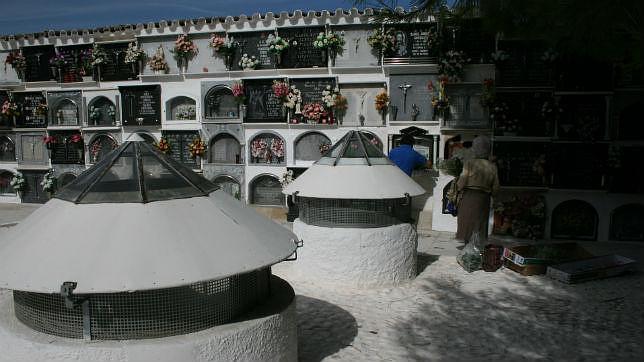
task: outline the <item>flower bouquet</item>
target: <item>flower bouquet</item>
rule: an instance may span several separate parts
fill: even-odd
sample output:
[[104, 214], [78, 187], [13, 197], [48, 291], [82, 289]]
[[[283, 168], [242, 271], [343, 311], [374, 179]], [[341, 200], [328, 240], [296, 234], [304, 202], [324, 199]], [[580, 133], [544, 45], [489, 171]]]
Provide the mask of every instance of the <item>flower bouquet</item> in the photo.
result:
[[507, 121], [508, 117], [509, 109], [508, 105], [504, 102], [495, 102], [495, 104], [489, 108], [489, 117], [490, 121], [494, 122], [493, 126], [498, 129], [502, 131], [502, 125]]
[[460, 176], [463, 167], [463, 163], [461, 159], [457, 157], [453, 157], [446, 160], [440, 160], [438, 163], [438, 168], [444, 173], [451, 176], [456, 177]]
[[138, 48], [134, 42], [130, 42], [128, 46], [125, 57], [124, 62], [127, 64], [131, 64], [133, 74], [142, 73], [143, 71], [144, 62], [146, 54], [142, 49]]
[[17, 104], [11, 100], [7, 99], [3, 103], [0, 113], [3, 116], [8, 117], [19, 116], [20, 114], [19, 108]]
[[500, 49], [495, 51], [489, 56], [494, 64], [498, 65], [508, 60], [510, 57], [508, 53]]
[[284, 188], [294, 180], [294, 174], [293, 170], [288, 170], [282, 174], [280, 182], [282, 187]]
[[295, 109], [295, 112], [298, 113], [299, 106], [302, 102], [302, 99], [300, 90], [294, 85], [292, 85], [289, 89], [283, 104], [286, 108], [291, 109]]
[[431, 103], [433, 111], [432, 117], [434, 121], [439, 114], [444, 117], [449, 115], [449, 98], [447, 97], [445, 88], [447, 84], [447, 77], [439, 77], [438, 87], [435, 87], [432, 81], [429, 82], [427, 88], [431, 95]]
[[550, 120], [554, 120], [558, 119], [563, 112], [563, 110], [555, 99], [545, 100], [541, 108], [541, 115], [543, 119]]
[[12, 188], [16, 191], [20, 193], [24, 191], [26, 189], [27, 185], [27, 184], [26, 180], [21, 172], [18, 171], [17, 170], [10, 181], [10, 184]]
[[61, 52], [56, 52], [56, 54], [49, 60], [50, 66], [58, 68], [62, 68], [66, 66], [67, 62], [64, 56]]
[[211, 47], [215, 52], [219, 53], [223, 48], [223, 47], [226, 42], [226, 37], [214, 34], [213, 34], [209, 42], [209, 47]]
[[189, 151], [192, 158], [196, 159], [198, 166], [200, 165], [201, 158], [205, 153], [206, 149], [206, 145], [204, 141], [197, 137], [189, 144]]
[[390, 99], [386, 91], [383, 90], [383, 91], [376, 95], [374, 103], [375, 107], [376, 110], [384, 116], [387, 110], [387, 108], [389, 104]]
[[439, 69], [439, 73], [443, 76], [447, 76], [448, 80], [453, 82], [457, 82], [461, 80], [464, 74], [464, 65], [471, 60], [465, 56], [464, 52], [451, 50], [446, 53], [444, 57], [440, 59]]
[[24, 80], [24, 72], [27, 66], [26, 59], [19, 51], [13, 51], [8, 54], [5, 60], [5, 73], [6, 71], [6, 65], [9, 64], [15, 71], [17, 75], [20, 80]]
[[82, 49], [79, 54], [79, 72], [82, 77], [91, 77], [92, 71], [93, 52], [92, 49]]
[[34, 110], [34, 114], [37, 116], [41, 117], [45, 117], [47, 114], [48, 108], [46, 104], [44, 103], [39, 103]]
[[269, 36], [269, 40], [268, 45], [269, 45], [268, 52], [272, 54], [280, 55], [283, 51], [287, 49], [289, 46], [288, 40], [285, 39], [278, 36]]
[[70, 136], [68, 140], [71, 143], [78, 146], [82, 141], [83, 139], [81, 134], [79, 133], [75, 133]]
[[50, 136], [52, 135], [48, 136], [44, 136], [43, 138], [43, 142], [46, 146], [47, 149], [51, 149], [52, 148], [54, 144], [58, 143], [58, 139], [54, 136]]
[[156, 73], [162, 73], [167, 72], [168, 68], [168, 64], [165, 60], [165, 56], [164, 54], [163, 47], [160, 45], [157, 49], [154, 55], [149, 59], [148, 64], [152, 70]]
[[322, 101], [326, 106], [326, 107], [330, 109], [336, 106], [336, 103], [340, 94], [339, 92], [339, 88], [337, 86], [333, 88], [329, 85], [327, 85], [325, 89], [322, 92]]
[[391, 29], [384, 31], [381, 29], [377, 29], [374, 33], [370, 35], [367, 39], [368, 44], [375, 50], [379, 52], [379, 54], [383, 55], [387, 55], [393, 52], [395, 48], [395, 37]]
[[267, 159], [267, 155], [268, 145], [264, 138], [259, 138], [254, 140], [253, 140], [251, 144], [251, 156], [255, 159], [255, 163], [258, 163], [260, 158], [261, 158]]
[[168, 154], [170, 150], [170, 146], [167, 140], [163, 137], [161, 137], [159, 141], [156, 145], [159, 151], [165, 154]]
[[213, 34], [210, 40], [209, 45], [216, 53], [223, 55], [233, 55], [239, 46], [238, 42], [234, 41], [234, 38], [228, 38], [221, 36]]
[[287, 96], [289, 92], [289, 88], [288, 84], [284, 81], [273, 80], [272, 89], [275, 96], [277, 98], [283, 101], [285, 101]]
[[44, 176], [42, 182], [41, 180], [41, 185], [43, 188], [43, 190], [47, 192], [50, 196], [51, 197], [56, 190], [57, 186], [57, 178], [55, 177], [53, 169], [50, 169]]
[[245, 94], [245, 90], [242, 82], [240, 81], [236, 81], [238, 82], [234, 82], [231, 89], [233, 96], [235, 100], [238, 104], [242, 104], [244, 103], [246, 99]]
[[174, 54], [175, 59], [188, 60], [194, 57], [198, 53], [198, 49], [192, 40], [190, 40], [188, 34], [183, 34], [178, 36], [178, 37], [175, 41], [173, 49], [170, 51]]
[[313, 44], [315, 48], [328, 51], [331, 59], [332, 64], [330, 65], [335, 66], [335, 61], [337, 54], [342, 53], [345, 43], [344, 36], [344, 32], [337, 34], [333, 32], [326, 33], [320, 32], [316, 38]]
[[542, 54], [540, 58], [542, 62], [546, 63], [547, 64], [551, 64], [555, 62], [558, 59], [559, 55], [554, 49], [550, 48], [549, 48]]
[[248, 54], [244, 53], [241, 58], [238, 64], [242, 69], [243, 70], [252, 70], [256, 69], [259, 64], [259, 59], [257, 59], [254, 55], [249, 57]]
[[319, 123], [321, 118], [325, 114], [325, 109], [322, 104], [315, 102], [317, 103], [313, 103], [305, 104], [302, 110], [302, 116], [310, 122], [308, 123]]
[[185, 104], [179, 106], [176, 113], [175, 114], [175, 119], [180, 120], [195, 120], [196, 118], [196, 106], [191, 104]]
[[92, 51], [92, 66], [99, 66], [108, 62], [108, 56], [107, 54], [101, 46], [95, 43], [93, 46]]
[[324, 142], [319, 144], [319, 150], [321, 155], [323, 155], [330, 149], [331, 145], [331, 144], [327, 142]]
[[273, 138], [271, 144], [270, 150], [272, 155], [276, 157], [279, 163], [280, 161], [281, 163], [281, 159], [284, 155], [284, 141], [280, 138]]

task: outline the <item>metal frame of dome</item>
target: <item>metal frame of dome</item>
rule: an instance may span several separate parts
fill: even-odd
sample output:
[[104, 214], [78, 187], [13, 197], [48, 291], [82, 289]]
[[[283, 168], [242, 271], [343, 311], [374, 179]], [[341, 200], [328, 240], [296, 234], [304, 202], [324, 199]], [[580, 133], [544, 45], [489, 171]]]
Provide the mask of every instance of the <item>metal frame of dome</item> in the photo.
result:
[[371, 144], [367, 135], [363, 132], [352, 130], [345, 135], [305, 172], [284, 188], [283, 193], [300, 197], [328, 199], [366, 199], [375, 200], [404, 198], [410, 196], [416, 196], [424, 194], [425, 190], [396, 166], [376, 147]]
[[206, 196], [211, 192], [217, 190], [218, 186], [206, 179], [201, 177], [185, 166], [170, 158], [165, 156], [153, 146], [142, 140], [135, 139], [125, 142], [90, 169], [84, 172], [53, 197], [79, 204], [102, 203], [128, 203], [133, 202], [144, 203], [148, 202], [200, 196]]

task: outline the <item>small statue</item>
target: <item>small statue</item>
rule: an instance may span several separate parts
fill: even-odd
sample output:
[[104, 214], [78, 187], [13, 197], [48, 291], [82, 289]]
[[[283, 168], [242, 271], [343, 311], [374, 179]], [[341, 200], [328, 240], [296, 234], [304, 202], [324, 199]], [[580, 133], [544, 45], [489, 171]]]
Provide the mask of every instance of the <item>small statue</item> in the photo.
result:
[[412, 111], [411, 113], [412, 121], [417, 121], [417, 118], [420, 112], [420, 108], [415, 104], [412, 104]]

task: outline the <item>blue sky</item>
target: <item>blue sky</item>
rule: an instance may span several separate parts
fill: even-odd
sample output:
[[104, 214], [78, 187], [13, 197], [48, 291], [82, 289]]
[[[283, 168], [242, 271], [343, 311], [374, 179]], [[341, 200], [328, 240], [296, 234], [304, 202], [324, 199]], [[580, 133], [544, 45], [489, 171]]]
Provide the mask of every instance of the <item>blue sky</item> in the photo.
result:
[[165, 20], [247, 14], [273, 12], [300, 10], [332, 10], [340, 7], [349, 9], [354, 1], [348, 0], [190, 0], [104, 0], [100, 1], [90, 0], [2, 0], [0, 14], [0, 35], [40, 32], [47, 29], [62, 30], [92, 28], [111, 25], [137, 23]]

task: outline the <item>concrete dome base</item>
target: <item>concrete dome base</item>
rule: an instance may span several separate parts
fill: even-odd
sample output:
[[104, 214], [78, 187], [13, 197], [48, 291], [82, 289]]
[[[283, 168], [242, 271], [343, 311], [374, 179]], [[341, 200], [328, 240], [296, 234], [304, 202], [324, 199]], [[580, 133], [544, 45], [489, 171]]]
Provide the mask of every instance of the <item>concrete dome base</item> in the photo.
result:
[[385, 227], [360, 229], [356, 228], [334, 228], [313, 226], [296, 219], [293, 224], [293, 231], [304, 243], [303, 247], [298, 250], [298, 260], [291, 265], [292, 270], [303, 278], [325, 284], [339, 284], [363, 288], [369, 287], [394, 285], [411, 280], [416, 277], [417, 243], [417, 233], [410, 224], [401, 224]]
[[297, 361], [297, 330], [294, 292], [288, 283], [274, 276], [271, 285], [271, 297], [262, 305], [231, 323], [190, 334], [156, 339], [116, 341], [84, 341], [53, 336], [33, 331], [17, 320], [14, 314], [12, 292], [8, 290], [0, 290], [0, 361], [50, 362], [65, 361], [149, 361], [153, 362], [200, 361], [231, 361], [235, 360], [254, 361]]

